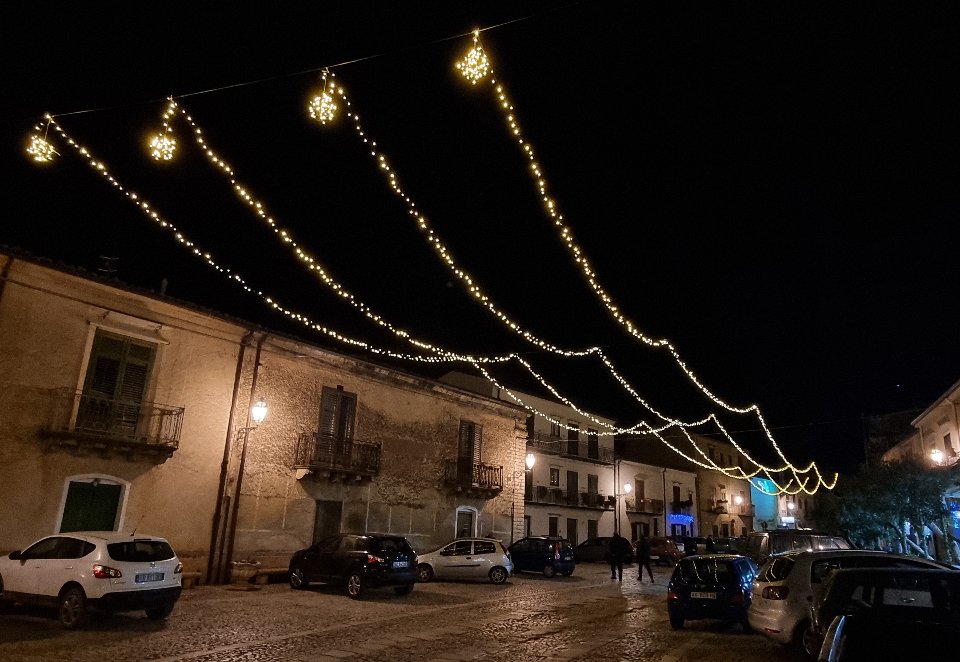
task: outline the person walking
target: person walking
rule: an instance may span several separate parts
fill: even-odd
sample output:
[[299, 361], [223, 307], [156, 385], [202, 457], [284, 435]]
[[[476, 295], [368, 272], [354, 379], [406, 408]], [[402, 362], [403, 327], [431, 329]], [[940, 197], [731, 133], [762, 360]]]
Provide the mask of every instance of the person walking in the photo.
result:
[[638, 580], [642, 581], [643, 577], [643, 570], [645, 567], [648, 573], [651, 583], [654, 583], [654, 579], [651, 564], [651, 549], [649, 541], [646, 535], [642, 534], [636, 543], [636, 555], [638, 567]]
[[614, 532], [609, 545], [609, 554], [611, 573], [611, 579], [616, 579], [622, 582], [623, 566], [624, 561], [630, 549], [630, 544], [628, 540], [620, 535], [618, 532]]

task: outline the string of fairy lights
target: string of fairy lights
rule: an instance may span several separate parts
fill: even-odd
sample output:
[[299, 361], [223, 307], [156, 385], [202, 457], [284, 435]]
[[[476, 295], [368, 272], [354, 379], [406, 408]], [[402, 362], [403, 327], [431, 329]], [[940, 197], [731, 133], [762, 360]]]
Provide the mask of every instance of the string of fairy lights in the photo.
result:
[[[169, 119], [177, 113], [188, 123], [198, 144], [210, 161], [228, 180], [236, 194], [288, 245], [293, 249], [297, 258], [308, 265], [309, 269], [320, 276], [322, 282], [376, 323], [383, 326], [422, 349], [459, 359], [465, 358], [411, 337], [405, 332], [398, 331], [394, 326], [372, 311], [369, 306], [344, 289], [317, 261], [297, 244], [288, 230], [280, 228], [273, 217], [266, 211], [265, 203], [254, 196], [249, 189], [238, 182], [234, 171], [203, 137], [203, 131], [183, 106], [170, 99], [163, 117], [164, 132], [169, 131]], [[771, 474], [790, 470], [790, 466], [766, 467], [759, 463], [729, 435], [712, 415], [700, 421], [688, 423], [667, 417], [654, 409], [634, 391], [632, 387], [616, 371], [612, 364], [599, 348], [594, 347], [579, 354], [597, 353], [615, 376], [649, 410], [667, 423], [658, 430], [643, 422], [628, 428], [611, 426], [581, 409], [551, 386], [524, 361], [514, 354], [496, 359], [517, 359], [536, 379], [575, 411], [602, 427], [610, 434], [641, 432], [647, 434], [653, 434], [673, 426], [693, 427], [712, 421], [749, 462], [754, 464], [779, 486]], [[330, 80], [333, 76], [325, 69], [322, 75], [323, 91], [311, 100], [308, 109], [310, 116], [324, 124], [334, 119], [336, 106], [330, 92], [340, 95], [346, 108], [350, 109], [351, 105], [343, 87]], [[371, 154], [377, 161], [381, 169], [387, 172], [393, 188], [414, 209], [415, 203], [400, 188], [396, 180], [396, 175], [383, 154], [376, 151], [376, 142], [366, 137], [356, 113], [348, 111], [348, 116], [354, 120], [357, 133], [372, 149]], [[537, 415], [544, 415], [518, 397], [517, 402]], [[707, 456], [688, 435], [690, 442], [702, 456]], [[421, 228], [427, 228], [425, 219], [418, 214]], [[798, 492], [808, 482], [798, 480]], [[753, 477], [737, 467], [743, 477]], [[455, 265], [448, 253], [448, 263]], [[809, 466], [799, 472], [808, 472]], [[446, 253], [441, 243], [440, 250]], [[569, 350], [560, 350], [570, 355]]]
[[[784, 456], [755, 405], [745, 408], [736, 408], [719, 399], [696, 379], [667, 340], [655, 341], [643, 335], [619, 311], [597, 280], [546, 190], [540, 167], [533, 158], [532, 148], [523, 140], [502, 87], [494, 81], [488, 58], [480, 45], [478, 31], [473, 33], [473, 48], [457, 66], [466, 79], [474, 85], [488, 77], [494, 86], [512, 132], [529, 159], [547, 211], [560, 229], [561, 235], [583, 270], [591, 286], [614, 316], [633, 336], [654, 347], [666, 347], [689, 378], [715, 403], [732, 412], [741, 413], [755, 412], [765, 432], [785, 465], [778, 467], [766, 467], [755, 460], [737, 443], [713, 414], [697, 422], [678, 421], [657, 412], [626, 382], [598, 347], [578, 351], [564, 350], [538, 338], [507, 316], [483, 292], [471, 276], [458, 267], [449, 252], [410, 198], [401, 188], [387, 158], [365, 134], [342, 85], [338, 87], [327, 67], [322, 72], [323, 90], [312, 99], [307, 110], [311, 117], [323, 125], [334, 121], [338, 110], [337, 97], [343, 103], [359, 137], [371, 148], [370, 153], [396, 193], [409, 205], [410, 213], [448, 267], [467, 287], [470, 293], [509, 328], [534, 344], [565, 357], [598, 355], [616, 380], [648, 410], [666, 423], [657, 429], [645, 422], [626, 428], [613, 426], [583, 411], [534, 371], [531, 365], [516, 355], [481, 357], [456, 353], [414, 338], [407, 332], [396, 328], [343, 288], [316, 260], [297, 245], [288, 231], [279, 227], [249, 190], [238, 182], [232, 169], [215, 153], [190, 115], [171, 98], [162, 117], [163, 130], [151, 138], [149, 146], [153, 159], [167, 161], [173, 159], [178, 145], [171, 124], [175, 116], [183, 118], [191, 127], [195, 139], [208, 158], [228, 178], [234, 190], [297, 256], [320, 280], [370, 319], [429, 355], [406, 354], [378, 348], [317, 323], [304, 314], [287, 309], [275, 299], [249, 286], [238, 273], [215, 262], [210, 253], [202, 251], [136, 193], [126, 188], [84, 147], [72, 139], [50, 115], [45, 116], [46, 123], [36, 125], [26, 153], [37, 163], [48, 162], [59, 154], [48, 140], [48, 132], [51, 127], [99, 173], [148, 217], [172, 233], [179, 243], [249, 293], [259, 296], [271, 308], [338, 341], [378, 354], [413, 361], [466, 361], [530, 412], [554, 422], [555, 418], [538, 411], [495, 380], [482, 364], [516, 360], [547, 389], [571, 408], [606, 429], [606, 434], [639, 432], [653, 435], [672, 450], [699, 466], [718, 471], [732, 478], [746, 478], [763, 491], [767, 489], [751, 479], [762, 472], [774, 483], [777, 493], [795, 494], [802, 491], [812, 495], [822, 486], [832, 489], [837, 480], [825, 481], [813, 461], [805, 468], [794, 467]], [[686, 428], [703, 425], [711, 421], [756, 470], [750, 473], [738, 466], [721, 468], [693, 440]], [[705, 463], [685, 454], [660, 434], [670, 427], [679, 428]], [[773, 476], [788, 471], [794, 476], [782, 486]], [[807, 488], [812, 469], [818, 480], [813, 488]]]

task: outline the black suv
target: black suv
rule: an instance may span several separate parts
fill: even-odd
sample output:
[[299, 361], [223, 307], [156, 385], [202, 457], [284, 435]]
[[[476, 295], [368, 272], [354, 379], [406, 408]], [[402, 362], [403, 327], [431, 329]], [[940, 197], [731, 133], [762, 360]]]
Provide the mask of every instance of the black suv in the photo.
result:
[[290, 560], [289, 571], [289, 583], [293, 589], [304, 589], [312, 582], [344, 585], [350, 598], [359, 599], [369, 587], [392, 586], [398, 595], [406, 595], [412, 590], [416, 579], [417, 556], [405, 537], [362, 533], [364, 534], [340, 534], [323, 539], [308, 548], [295, 552]]
[[558, 573], [567, 576], [571, 575], [575, 568], [575, 560], [574, 549], [569, 540], [554, 536], [530, 536], [515, 541], [509, 548], [510, 555], [513, 560], [515, 572], [524, 571], [542, 572], [548, 579]]

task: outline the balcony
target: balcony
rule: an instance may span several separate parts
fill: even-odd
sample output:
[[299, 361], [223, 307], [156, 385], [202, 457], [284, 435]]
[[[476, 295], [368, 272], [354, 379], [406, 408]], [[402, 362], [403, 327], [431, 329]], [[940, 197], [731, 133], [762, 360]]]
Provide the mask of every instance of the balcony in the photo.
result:
[[353, 439], [339, 440], [332, 435], [312, 432], [300, 434], [297, 445], [294, 469], [309, 469], [316, 477], [325, 477], [332, 481], [337, 481], [350, 479], [357, 481], [368, 480], [378, 474], [381, 451], [381, 444]]
[[580, 508], [601, 509], [606, 510], [614, 507], [615, 501], [614, 497], [592, 492], [584, 492], [565, 490], [556, 486], [549, 486], [539, 485], [534, 487], [532, 493], [525, 493], [525, 500], [532, 503], [567, 506]]
[[75, 449], [80, 452], [95, 451], [105, 456], [143, 454], [165, 460], [178, 450], [184, 411], [184, 407], [121, 398], [113, 399], [69, 389], [57, 389], [52, 392], [51, 424], [40, 431], [40, 436], [48, 441], [48, 448], [55, 446]]
[[693, 503], [692, 499], [686, 501], [675, 501], [670, 503], [670, 514], [674, 514], [691, 515]]
[[558, 437], [537, 432], [527, 438], [527, 446], [545, 453], [574, 458], [596, 463], [613, 465], [614, 461], [614, 452], [612, 448], [600, 446], [597, 440], [565, 440]]
[[658, 515], [663, 514], [664, 508], [664, 504], [663, 500], [646, 498], [638, 499], [635, 497], [625, 497], [625, 507], [627, 512]]
[[708, 510], [713, 513], [724, 514], [728, 512], [727, 507], [727, 500], [713, 500]]
[[503, 488], [503, 471], [502, 466], [491, 465], [480, 462], [473, 462], [469, 459], [454, 459], [445, 461], [444, 470], [444, 482], [466, 496], [485, 498], [490, 498], [500, 493]]

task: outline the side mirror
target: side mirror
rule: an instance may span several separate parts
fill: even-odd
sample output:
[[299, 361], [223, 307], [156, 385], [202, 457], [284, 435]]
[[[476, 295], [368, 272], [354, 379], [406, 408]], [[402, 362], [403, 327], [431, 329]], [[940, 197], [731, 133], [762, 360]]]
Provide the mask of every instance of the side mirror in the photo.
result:
[[21, 558], [21, 553], [20, 549], [15, 551], [11, 552], [8, 556], [9, 559], [14, 560], [20, 560]]

